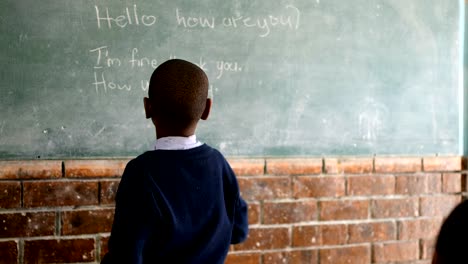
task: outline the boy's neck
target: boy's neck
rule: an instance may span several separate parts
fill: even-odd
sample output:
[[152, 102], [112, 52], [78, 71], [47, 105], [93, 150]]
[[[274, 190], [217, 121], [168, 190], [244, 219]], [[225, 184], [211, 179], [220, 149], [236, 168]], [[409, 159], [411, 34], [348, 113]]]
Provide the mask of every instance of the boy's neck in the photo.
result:
[[173, 136], [160, 138], [156, 140], [154, 147], [154, 150], [187, 150], [195, 148], [200, 146], [204, 143], [199, 142], [196, 137], [197, 136], [193, 135], [189, 137], [175, 137]]
[[191, 127], [181, 130], [173, 130], [156, 126], [156, 138], [159, 139], [165, 137], [187, 137], [191, 136], [195, 134], [195, 128], [197, 127]]

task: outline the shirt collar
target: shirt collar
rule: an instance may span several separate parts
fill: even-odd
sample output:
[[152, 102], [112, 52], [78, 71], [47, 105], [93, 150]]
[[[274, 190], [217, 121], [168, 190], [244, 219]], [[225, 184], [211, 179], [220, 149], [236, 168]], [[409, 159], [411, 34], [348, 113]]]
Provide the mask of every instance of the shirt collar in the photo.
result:
[[187, 137], [183, 137], [175, 136], [165, 137], [157, 139], [154, 148], [156, 150], [186, 150], [194, 148], [202, 145], [202, 143], [198, 141], [197, 142], [196, 135], [194, 135]]

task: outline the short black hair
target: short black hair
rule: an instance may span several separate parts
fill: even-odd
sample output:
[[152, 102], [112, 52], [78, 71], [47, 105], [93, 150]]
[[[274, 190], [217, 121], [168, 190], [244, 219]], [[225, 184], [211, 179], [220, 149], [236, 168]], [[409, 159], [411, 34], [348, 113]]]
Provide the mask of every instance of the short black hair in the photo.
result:
[[203, 70], [193, 63], [179, 59], [172, 59], [163, 63], [156, 68], [151, 77], [149, 87], [149, 98], [157, 118], [166, 124], [179, 127], [184, 127], [198, 121], [201, 117], [205, 109], [209, 85], [208, 78]]
[[468, 237], [468, 200], [465, 200], [456, 206], [444, 222], [441, 227], [436, 243], [435, 249], [439, 263], [464, 263], [468, 258], [466, 251], [468, 247], [467, 239]]

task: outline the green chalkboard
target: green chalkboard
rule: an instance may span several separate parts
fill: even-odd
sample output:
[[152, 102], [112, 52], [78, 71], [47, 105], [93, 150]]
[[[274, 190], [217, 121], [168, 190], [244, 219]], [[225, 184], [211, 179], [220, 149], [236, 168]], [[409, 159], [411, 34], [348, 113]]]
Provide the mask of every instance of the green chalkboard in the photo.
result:
[[460, 8], [464, 8], [463, 1], [417, 0], [232, 0], [167, 1], [157, 0], [1, 0], [0, 5], [0, 158], [53, 158], [133, 156], [151, 148], [155, 136], [151, 123], [144, 117], [142, 99], [146, 94], [148, 80], [154, 68], [165, 60], [175, 57], [190, 60], [205, 69], [210, 79], [210, 94], [214, 101], [212, 117], [199, 125], [198, 138], [216, 147], [228, 156], [290, 156], [459, 153], [459, 89], [462, 81], [460, 59], [463, 54], [461, 42]]

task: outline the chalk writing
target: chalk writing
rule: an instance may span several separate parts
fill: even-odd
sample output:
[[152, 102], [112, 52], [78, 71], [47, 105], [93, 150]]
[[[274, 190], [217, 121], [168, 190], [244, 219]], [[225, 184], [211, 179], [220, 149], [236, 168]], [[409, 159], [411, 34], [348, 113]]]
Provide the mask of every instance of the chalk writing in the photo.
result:
[[109, 68], [115, 66], [119, 67], [122, 65], [122, 61], [120, 59], [116, 58], [109, 57], [109, 52], [107, 46], [103, 46], [90, 50], [91, 54], [92, 53], [96, 52], [97, 54], [96, 63], [94, 67], [95, 69], [99, 69], [104, 67], [108, 67]]
[[149, 81], [145, 81], [141, 80], [140, 82], [140, 86], [143, 91], [146, 92], [148, 91], [149, 87]]
[[[203, 29], [214, 29], [217, 27], [221, 27], [235, 29], [255, 29], [259, 31], [258, 36], [263, 38], [269, 36], [274, 28], [281, 28], [291, 30], [296, 30], [300, 27], [301, 13], [299, 9], [292, 5], [286, 5], [283, 9], [283, 14], [269, 14], [261, 16], [251, 16], [237, 13], [234, 15], [230, 15], [223, 17], [207, 16], [201, 15], [191, 16], [187, 15], [179, 8], [175, 8], [175, 21], [177, 26], [188, 29], [200, 28]], [[125, 7], [119, 14], [111, 13], [108, 7], [100, 7], [97, 5], [94, 6], [96, 18], [96, 24], [98, 29], [111, 29], [115, 28], [120, 29], [130, 26], [146, 26], [148, 27], [157, 25], [158, 18], [154, 15], [143, 14], [135, 3], [132, 7]]]
[[269, 15], [262, 17], [255, 17], [239, 15], [239, 14], [232, 16], [223, 17], [217, 20], [217, 18], [213, 16], [209, 17], [199, 16], [196, 17], [192, 16], [185, 16], [181, 10], [177, 8], [175, 11], [177, 25], [186, 28], [202, 28], [213, 29], [218, 26], [221, 26], [227, 28], [255, 28], [260, 30], [259, 37], [267, 37], [271, 32], [272, 28], [278, 27], [282, 27], [293, 30], [297, 30], [300, 25], [301, 12], [298, 8], [292, 5], [285, 6], [285, 10], [293, 14], [285, 15]]
[[153, 15], [145, 15], [147, 14], [140, 15], [139, 11], [135, 3], [132, 8], [126, 7], [123, 14], [115, 17], [111, 16], [109, 12], [109, 8], [104, 8], [105, 11], [103, 15], [101, 12], [102, 8], [101, 10], [96, 4], [95, 6], [97, 27], [100, 29], [103, 28], [112, 29], [113, 25], [120, 28], [124, 28], [130, 25], [134, 25], [136, 26], [140, 25], [147, 26], [151, 26], [155, 25], [157, 21], [157, 17]]
[[[112, 91], [119, 92], [117, 91], [128, 92], [134, 90], [140, 90], [144, 92], [148, 92], [149, 82], [147, 79], [143, 80], [134, 80], [129, 83], [128, 79], [124, 81], [116, 80], [108, 77], [106, 70], [120, 68], [126, 70], [149, 69], [148, 75], [162, 62], [168, 59], [176, 59], [176, 55], [171, 54], [165, 58], [158, 59], [143, 53], [136, 47], [128, 49], [128, 52], [120, 56], [114, 56], [116, 52], [113, 52], [111, 57], [111, 47], [107, 45], [103, 45], [89, 50], [90, 54], [92, 54], [94, 63], [93, 68], [94, 72], [92, 86], [97, 94], [105, 94]], [[209, 60], [200, 55], [194, 62], [209, 75], [212, 73], [209, 80], [218, 80], [229, 74], [235, 74], [243, 71], [243, 66], [237, 61], [225, 59], [226, 60]], [[211, 92], [218, 90], [212, 87]]]
[[180, 12], [178, 8], [176, 10], [176, 18], [178, 25], [182, 25], [187, 28], [201, 27], [203, 28], [208, 27], [213, 29], [215, 26], [215, 18], [213, 17], [209, 18], [203, 17], [186, 17], [180, 14]]
[[131, 58], [129, 61], [130, 65], [131, 63], [131, 68], [137, 67], [141, 67], [150, 66], [153, 68], [156, 68], [158, 64], [158, 61], [155, 59], [150, 59], [147, 57], [145, 57], [137, 58], [138, 50], [138, 48], [133, 48], [131, 54]]
[[217, 61], [216, 63], [216, 67], [218, 71], [216, 78], [219, 79], [222, 77], [223, 73], [228, 71], [233, 72], [238, 72], [242, 71], [242, 67], [239, 66], [237, 62], [233, 62]]
[[[104, 72], [99, 72], [101, 73], [94, 72], [94, 80], [93, 85], [97, 94], [106, 94], [110, 92], [129, 92], [136, 89], [139, 89], [145, 93], [147, 93], [149, 88], [149, 80], [140, 80], [136, 86], [126, 83], [121, 83], [107, 79]], [[208, 93], [208, 97], [214, 99], [214, 91], [218, 91], [218, 88], [216, 88], [211, 84], [210, 84]], [[3, 131], [4, 122], [0, 127], [0, 135]], [[66, 128], [62, 127], [62, 131]]]
[[203, 70], [206, 72], [208, 72], [207, 63], [202, 56], [201, 58], [200, 56], [199, 61], [198, 63], [194, 63], [198, 66]]
[[129, 84], [121, 84], [106, 80], [104, 72], [101, 72], [101, 75], [96, 72], [94, 72], [94, 80], [93, 84], [97, 94], [101, 90], [105, 92], [103, 93], [107, 93], [108, 90], [124, 90], [128, 91], [132, 90], [132, 86]]

